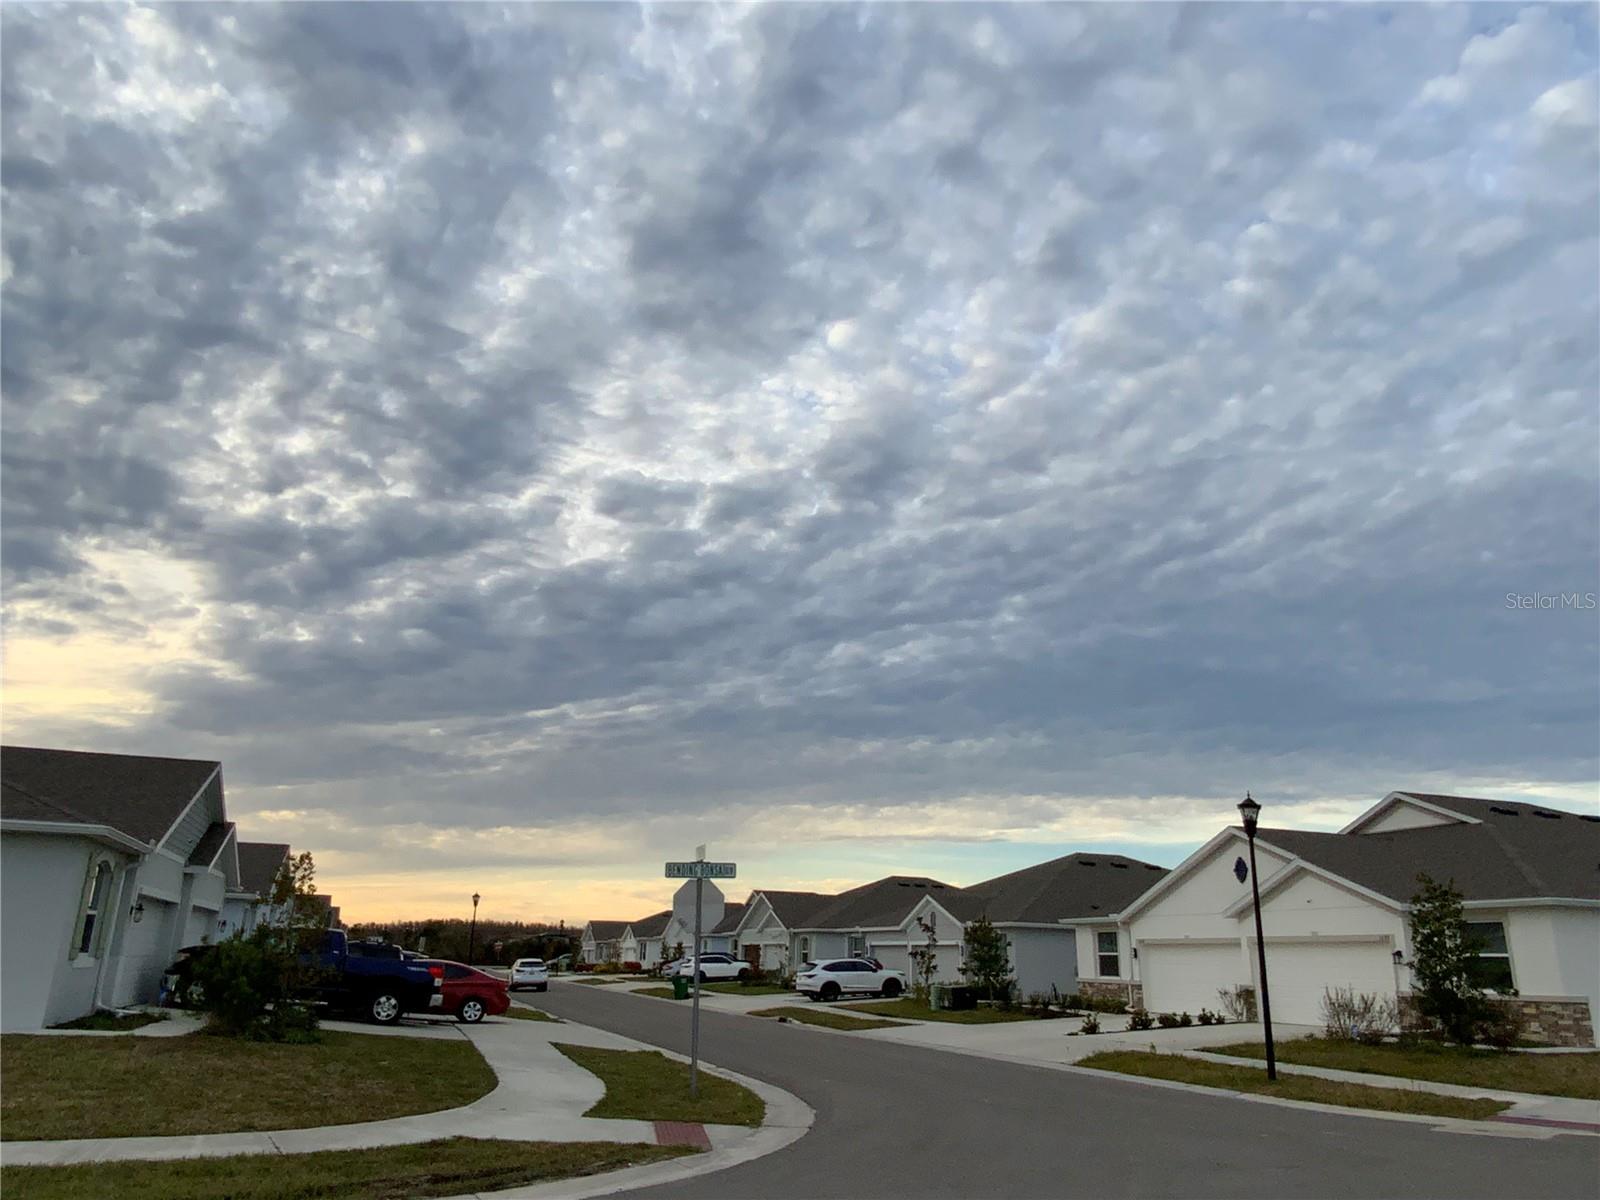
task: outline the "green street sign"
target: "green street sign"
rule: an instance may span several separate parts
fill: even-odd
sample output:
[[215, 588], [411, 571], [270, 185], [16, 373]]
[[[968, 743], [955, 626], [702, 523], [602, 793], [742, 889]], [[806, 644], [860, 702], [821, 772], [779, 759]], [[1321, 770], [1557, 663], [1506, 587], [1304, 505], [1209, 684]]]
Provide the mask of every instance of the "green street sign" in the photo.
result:
[[736, 864], [731, 862], [683, 861], [681, 862], [666, 862], [665, 867], [665, 877], [671, 879], [730, 879], [736, 877]]

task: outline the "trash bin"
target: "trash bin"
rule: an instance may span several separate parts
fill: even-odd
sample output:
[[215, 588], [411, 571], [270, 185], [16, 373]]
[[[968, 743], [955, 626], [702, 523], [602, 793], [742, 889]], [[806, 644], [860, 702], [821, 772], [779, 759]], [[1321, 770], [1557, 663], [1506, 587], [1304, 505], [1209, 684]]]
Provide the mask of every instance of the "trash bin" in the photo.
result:
[[673, 985], [674, 999], [681, 1000], [689, 998], [691, 983], [690, 977], [679, 974], [673, 977]]
[[929, 990], [929, 1005], [930, 1009], [938, 1011], [947, 1009], [951, 1007], [949, 996], [951, 989], [947, 984], [934, 983]]

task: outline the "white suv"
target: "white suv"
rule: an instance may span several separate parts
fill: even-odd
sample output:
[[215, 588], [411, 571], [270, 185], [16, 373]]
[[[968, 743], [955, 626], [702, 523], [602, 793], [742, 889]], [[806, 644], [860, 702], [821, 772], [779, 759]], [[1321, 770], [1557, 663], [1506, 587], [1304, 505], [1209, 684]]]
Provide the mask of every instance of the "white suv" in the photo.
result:
[[511, 968], [508, 989], [513, 991], [525, 987], [537, 991], [547, 991], [549, 979], [547, 967], [543, 960], [535, 958], [516, 959]]
[[[749, 963], [739, 959], [730, 954], [719, 952], [701, 953], [699, 960], [701, 981], [735, 980], [747, 977], [751, 970]], [[694, 977], [694, 959], [692, 955], [684, 958], [671, 974]]]
[[804, 964], [796, 979], [796, 990], [813, 1000], [832, 1001], [846, 994], [872, 994], [890, 998], [898, 997], [905, 990], [906, 982], [902, 973], [862, 959], [839, 959]]

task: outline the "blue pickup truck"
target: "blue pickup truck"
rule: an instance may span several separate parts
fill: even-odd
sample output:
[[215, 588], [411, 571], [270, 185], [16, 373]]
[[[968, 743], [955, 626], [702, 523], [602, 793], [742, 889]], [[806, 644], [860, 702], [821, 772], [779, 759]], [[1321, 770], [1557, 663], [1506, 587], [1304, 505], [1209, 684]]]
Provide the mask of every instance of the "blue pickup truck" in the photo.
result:
[[331, 1008], [381, 1024], [394, 1024], [406, 1013], [435, 1011], [443, 1005], [442, 972], [405, 958], [400, 948], [388, 943], [350, 941], [344, 931], [329, 930], [315, 954], [307, 956], [322, 972], [322, 980], [315, 986], [311, 998], [326, 1003]]

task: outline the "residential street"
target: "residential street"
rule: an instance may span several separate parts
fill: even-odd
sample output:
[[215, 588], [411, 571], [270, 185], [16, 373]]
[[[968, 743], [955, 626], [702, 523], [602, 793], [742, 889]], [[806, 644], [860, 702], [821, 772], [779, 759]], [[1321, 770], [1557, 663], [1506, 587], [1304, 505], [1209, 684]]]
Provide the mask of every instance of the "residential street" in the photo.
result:
[[[710, 1176], [630, 1194], [642, 1196], [813, 1200], [830, 1197], [1317, 1197], [1600, 1197], [1600, 1139], [1571, 1136], [1540, 1139], [1440, 1133], [1426, 1125], [1307, 1111], [1097, 1078], [703, 1011], [701, 1046], [705, 1060], [786, 1088], [814, 1107], [818, 1116], [811, 1133], [783, 1151]], [[556, 986], [536, 1002], [553, 1013], [686, 1054], [689, 1041], [688, 1009], [614, 993], [603, 987]]]

